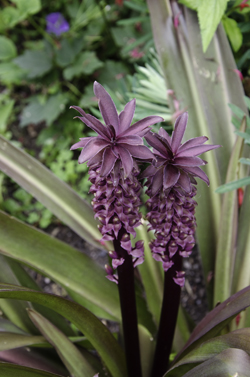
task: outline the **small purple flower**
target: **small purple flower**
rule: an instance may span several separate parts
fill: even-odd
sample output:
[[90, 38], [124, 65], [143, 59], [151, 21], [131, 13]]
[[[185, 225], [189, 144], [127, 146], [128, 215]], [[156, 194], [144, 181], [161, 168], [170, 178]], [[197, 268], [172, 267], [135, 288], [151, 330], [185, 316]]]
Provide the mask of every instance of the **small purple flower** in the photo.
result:
[[[99, 108], [104, 120], [105, 126], [96, 118], [86, 113], [79, 107], [70, 106], [81, 114], [78, 118], [99, 135], [91, 137], [85, 137], [71, 147], [71, 150], [83, 148], [79, 157], [79, 163], [88, 162], [90, 180], [92, 184], [90, 191], [95, 195], [92, 204], [100, 223], [99, 229], [103, 236], [102, 240], [119, 241], [123, 252], [119, 253], [112, 251], [110, 255], [114, 269], [123, 264], [125, 257], [124, 253], [131, 255], [135, 266], [143, 262], [143, 243], [139, 240], [132, 249], [130, 234], [135, 237], [135, 228], [140, 225], [141, 215], [139, 211], [141, 186], [137, 178], [140, 172], [136, 161], [151, 161], [155, 158], [152, 152], [143, 143], [142, 137], [150, 131], [149, 126], [162, 121], [162, 117], [154, 116], [149, 116], [131, 125], [135, 109], [135, 100], [130, 101], [119, 115], [110, 96], [99, 82], [94, 82], [94, 92], [99, 102]], [[111, 274], [111, 270], [107, 267], [108, 279], [117, 282], [117, 276]]]
[[57, 12], [53, 13], [52, 13], [46, 16], [46, 20], [47, 24], [46, 30], [48, 33], [52, 33], [58, 36], [68, 31], [69, 29], [69, 25], [61, 13]]
[[[144, 136], [148, 143], [153, 147], [153, 151], [156, 157], [156, 162], [146, 168], [142, 175], [142, 178], [148, 178], [146, 184], [148, 187], [147, 193], [150, 198], [146, 203], [150, 211], [147, 216], [153, 230], [154, 230], [156, 239], [151, 242], [151, 248], [154, 259], [161, 261], [165, 272], [174, 265], [173, 258], [177, 252], [181, 257], [188, 257], [195, 243], [194, 235], [196, 226], [195, 215], [195, 208], [197, 204], [193, 198], [196, 194], [196, 183], [195, 176], [201, 179], [209, 185], [209, 179], [199, 166], [207, 164], [207, 162], [196, 156], [208, 151], [219, 147], [219, 145], [202, 145], [209, 139], [204, 136], [193, 138], [182, 144], [181, 143], [187, 125], [188, 115], [189, 114], [185, 113], [177, 118], [172, 136], [171, 138], [162, 127], [159, 132], [159, 135], [151, 132]], [[173, 278], [176, 284], [183, 286], [185, 280], [183, 271], [176, 271], [176, 276]]]

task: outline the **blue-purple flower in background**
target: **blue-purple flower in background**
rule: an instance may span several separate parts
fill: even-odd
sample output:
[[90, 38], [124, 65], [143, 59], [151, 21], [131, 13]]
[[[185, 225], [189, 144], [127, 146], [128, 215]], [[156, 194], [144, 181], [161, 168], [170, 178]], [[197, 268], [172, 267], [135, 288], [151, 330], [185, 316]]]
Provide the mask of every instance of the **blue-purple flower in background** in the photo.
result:
[[46, 31], [51, 34], [52, 33], [58, 36], [68, 31], [70, 27], [69, 28], [69, 24], [66, 20], [61, 13], [57, 12], [53, 13], [52, 13], [46, 16], [46, 22], [47, 24]]

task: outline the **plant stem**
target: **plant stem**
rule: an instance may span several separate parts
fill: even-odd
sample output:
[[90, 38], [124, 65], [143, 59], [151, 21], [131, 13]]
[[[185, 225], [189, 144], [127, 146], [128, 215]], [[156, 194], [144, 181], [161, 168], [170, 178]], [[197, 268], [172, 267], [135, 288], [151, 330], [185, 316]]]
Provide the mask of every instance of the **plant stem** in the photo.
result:
[[128, 374], [129, 377], [142, 377], [140, 356], [139, 339], [137, 322], [136, 301], [135, 297], [134, 274], [134, 269], [131, 256], [121, 247], [120, 242], [121, 232], [120, 230], [119, 239], [114, 241], [115, 251], [125, 259], [123, 264], [117, 268], [118, 274], [118, 284], [122, 317], [123, 331], [125, 350], [127, 364]]
[[181, 292], [181, 287], [175, 283], [173, 279], [176, 270], [181, 270], [182, 261], [182, 257], [177, 252], [173, 258], [174, 263], [174, 267], [165, 272], [163, 301], [161, 313], [160, 324], [159, 326], [153, 366], [151, 376], [154, 377], [162, 377], [167, 370], [169, 362], [169, 358], [171, 351], [175, 328], [176, 324]]

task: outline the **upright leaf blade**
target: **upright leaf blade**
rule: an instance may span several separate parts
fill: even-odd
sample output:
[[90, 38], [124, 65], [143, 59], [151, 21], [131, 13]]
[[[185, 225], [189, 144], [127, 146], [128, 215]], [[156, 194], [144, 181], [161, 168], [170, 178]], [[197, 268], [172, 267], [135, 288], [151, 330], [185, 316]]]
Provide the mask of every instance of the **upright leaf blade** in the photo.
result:
[[[235, 255], [235, 248], [238, 220], [238, 202], [237, 191], [231, 191], [224, 194], [223, 201], [223, 206], [222, 206], [220, 234], [218, 240], [216, 252], [215, 276], [214, 295], [214, 305], [227, 299], [231, 293]], [[236, 180], [239, 176], [239, 159], [241, 155], [244, 141], [241, 137], [238, 137], [234, 146], [231, 157], [229, 162], [227, 175], [225, 183]], [[244, 118], [242, 123], [241, 130], [244, 132], [246, 128], [246, 118]]]
[[162, 269], [160, 263], [156, 262], [152, 257], [151, 251], [149, 245], [149, 243], [153, 236], [152, 233], [148, 233], [147, 228], [147, 223], [142, 223], [144, 224], [137, 228], [137, 238], [144, 241], [144, 252], [145, 258], [144, 263], [138, 266], [139, 271], [142, 278], [143, 283], [145, 290], [147, 298], [147, 303], [150, 310], [157, 324], [159, 324], [160, 317], [161, 305], [163, 294], [163, 274]]

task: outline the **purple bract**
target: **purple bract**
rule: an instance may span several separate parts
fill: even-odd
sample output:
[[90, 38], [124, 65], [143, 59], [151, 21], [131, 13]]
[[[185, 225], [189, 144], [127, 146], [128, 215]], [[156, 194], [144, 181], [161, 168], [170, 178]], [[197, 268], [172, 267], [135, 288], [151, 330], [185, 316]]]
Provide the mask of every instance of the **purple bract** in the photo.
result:
[[52, 13], [46, 16], [46, 24], [47, 22], [46, 30], [48, 33], [52, 33], [58, 36], [68, 31], [69, 29], [70, 28], [68, 23], [65, 19], [61, 13], [57, 12], [53, 13]]
[[[146, 215], [151, 225], [150, 229], [154, 229], [156, 239], [151, 242], [151, 248], [154, 259], [162, 262], [165, 272], [174, 265], [173, 259], [174, 255], [178, 252], [180, 256], [185, 257], [189, 256], [195, 243], [194, 235], [196, 226], [195, 217], [195, 207], [197, 204], [193, 198], [196, 193], [196, 182], [195, 177], [202, 179], [209, 185], [209, 179], [199, 166], [207, 164], [207, 162], [196, 156], [208, 151], [219, 147], [219, 145], [203, 145], [209, 139], [204, 136], [191, 139], [181, 145], [181, 142], [187, 125], [188, 115], [186, 112], [177, 118], [172, 136], [171, 138], [166, 131], [161, 128], [158, 135], [151, 132], [144, 136], [150, 146], [152, 146], [156, 161], [143, 171], [142, 178], [148, 178], [146, 184], [148, 187], [147, 193], [150, 198], [147, 203], [150, 212]], [[174, 281], [178, 284], [182, 286], [185, 280], [183, 271], [176, 271], [176, 276], [173, 276]]]

